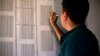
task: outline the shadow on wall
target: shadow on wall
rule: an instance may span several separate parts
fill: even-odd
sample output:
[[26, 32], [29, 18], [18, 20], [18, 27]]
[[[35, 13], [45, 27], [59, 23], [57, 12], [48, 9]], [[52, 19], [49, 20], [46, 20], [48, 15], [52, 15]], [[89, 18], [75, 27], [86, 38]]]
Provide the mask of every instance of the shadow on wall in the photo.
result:
[[99, 51], [100, 49], [100, 0], [89, 0], [90, 4], [90, 8], [89, 13], [87, 19], [87, 25], [90, 30], [95, 34], [98, 40], [99, 44]]

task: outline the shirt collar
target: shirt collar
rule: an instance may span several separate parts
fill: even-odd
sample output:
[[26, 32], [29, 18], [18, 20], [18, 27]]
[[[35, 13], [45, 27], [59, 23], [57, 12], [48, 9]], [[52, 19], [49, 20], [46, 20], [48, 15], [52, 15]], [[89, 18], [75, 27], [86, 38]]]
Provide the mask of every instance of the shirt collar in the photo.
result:
[[85, 24], [82, 24], [76, 27], [70, 31], [67, 32], [62, 35], [60, 42], [62, 45], [62, 42], [66, 39], [68, 35], [77, 30], [80, 29], [86, 28]]

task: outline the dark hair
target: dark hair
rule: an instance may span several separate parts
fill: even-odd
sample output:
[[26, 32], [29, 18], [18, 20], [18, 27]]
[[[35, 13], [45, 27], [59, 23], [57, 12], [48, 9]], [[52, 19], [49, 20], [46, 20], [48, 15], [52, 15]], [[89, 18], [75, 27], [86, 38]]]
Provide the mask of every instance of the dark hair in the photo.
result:
[[89, 4], [88, 0], [63, 0], [62, 3], [62, 5], [63, 11], [67, 12], [70, 18], [74, 23], [79, 24], [84, 24], [89, 10]]

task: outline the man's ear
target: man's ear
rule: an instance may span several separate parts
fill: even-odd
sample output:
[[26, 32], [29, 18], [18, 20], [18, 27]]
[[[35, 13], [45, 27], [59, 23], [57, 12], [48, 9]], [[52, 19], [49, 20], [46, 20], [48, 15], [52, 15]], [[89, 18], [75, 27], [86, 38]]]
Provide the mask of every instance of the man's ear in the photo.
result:
[[64, 17], [64, 21], [66, 21], [68, 17], [67, 12], [64, 11], [63, 13]]

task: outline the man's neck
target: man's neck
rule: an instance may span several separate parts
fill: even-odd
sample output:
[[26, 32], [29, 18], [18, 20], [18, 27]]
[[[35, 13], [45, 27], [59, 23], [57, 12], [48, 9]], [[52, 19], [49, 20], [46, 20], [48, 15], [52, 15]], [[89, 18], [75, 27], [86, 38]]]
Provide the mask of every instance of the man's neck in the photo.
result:
[[74, 24], [70, 24], [72, 25], [68, 25], [67, 30], [70, 31], [77, 27], [78, 26], [80, 25]]
[[81, 24], [76, 24], [71, 21], [72, 20], [67, 20], [69, 21], [65, 24], [65, 30], [70, 31], [74, 29], [75, 28]]

